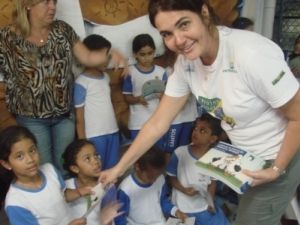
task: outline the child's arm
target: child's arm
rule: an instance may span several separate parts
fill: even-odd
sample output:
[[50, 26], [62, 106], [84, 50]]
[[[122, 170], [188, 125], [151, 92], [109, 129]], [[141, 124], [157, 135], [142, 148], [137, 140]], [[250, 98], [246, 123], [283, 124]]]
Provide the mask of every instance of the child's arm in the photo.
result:
[[169, 217], [170, 215], [178, 218], [182, 220], [183, 221], [188, 217], [185, 213], [181, 212], [170, 200], [169, 195], [170, 197], [171, 191], [169, 187], [168, 187], [166, 183], [165, 183], [162, 188], [160, 199], [160, 202], [161, 208], [163, 212], [166, 217]]
[[131, 94], [124, 94], [125, 101], [129, 104], [140, 104], [146, 106], [148, 105], [148, 103], [144, 98], [143, 96], [134, 96]]
[[84, 106], [82, 107], [75, 108], [76, 124], [76, 128], [78, 139], [84, 139], [86, 138], [85, 129], [84, 111]]
[[66, 188], [65, 192], [64, 190], [64, 195], [65, 199], [67, 202], [71, 202], [76, 200], [84, 196], [86, 196], [92, 194], [92, 187], [86, 186], [82, 187], [81, 187], [74, 189]]
[[199, 191], [196, 190], [192, 187], [184, 187], [177, 178], [178, 177], [173, 176], [169, 176], [170, 182], [173, 188], [174, 188], [189, 196], [193, 196], [199, 194]]
[[216, 184], [216, 180], [212, 180], [210, 184], [208, 186], [208, 191], [212, 198], [213, 200], [215, 198], [216, 186], [217, 182]]

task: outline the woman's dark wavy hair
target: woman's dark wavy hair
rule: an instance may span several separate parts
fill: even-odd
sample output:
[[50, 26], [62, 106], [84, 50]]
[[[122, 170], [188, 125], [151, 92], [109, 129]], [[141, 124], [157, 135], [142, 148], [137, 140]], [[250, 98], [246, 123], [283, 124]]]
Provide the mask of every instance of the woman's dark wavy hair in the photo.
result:
[[[36, 146], [37, 142], [35, 136], [26, 128], [22, 126], [17, 125], [13, 126], [12, 126], [8, 127], [0, 132], [0, 160], [7, 162], [11, 153], [11, 149], [14, 144], [24, 139], [31, 139]], [[0, 189], [0, 207], [2, 207], [2, 205], [5, 199], [5, 197], [9, 188], [10, 184], [14, 177], [14, 175], [13, 171], [8, 170], [1, 165], [0, 168], [0, 184], [1, 182]]]
[[78, 175], [74, 173], [73, 173], [71, 169], [70, 168], [72, 165], [76, 165], [76, 159], [78, 154], [83, 147], [87, 145], [90, 145], [94, 146], [93, 143], [85, 139], [78, 139], [69, 144], [66, 149], [62, 156], [63, 162], [63, 167], [71, 176], [75, 177]]
[[210, 19], [213, 24], [218, 24], [219, 22], [218, 18], [209, 4], [207, 0], [150, 0], [148, 8], [149, 18], [151, 23], [155, 28], [155, 18], [157, 14], [161, 11], [178, 11], [187, 10], [193, 12], [197, 14], [202, 18], [201, 14], [201, 10], [203, 5], [207, 5], [210, 15]]

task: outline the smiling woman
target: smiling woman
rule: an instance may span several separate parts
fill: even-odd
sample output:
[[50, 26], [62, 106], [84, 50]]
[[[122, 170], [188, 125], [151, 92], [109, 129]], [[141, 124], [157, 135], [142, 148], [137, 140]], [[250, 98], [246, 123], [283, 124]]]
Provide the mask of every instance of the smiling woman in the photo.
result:
[[[102, 173], [100, 179], [105, 183], [111, 182], [119, 176], [160, 138], [166, 131], [175, 117], [184, 105], [191, 93], [195, 96], [199, 104], [211, 115], [221, 120], [221, 124], [232, 143], [238, 147], [246, 149], [273, 163], [271, 167], [256, 171], [244, 171], [253, 178], [252, 187], [241, 197], [235, 224], [239, 225], [270, 224], [278, 224], [300, 181], [298, 174], [300, 167], [300, 141], [299, 137], [300, 127], [300, 98], [299, 85], [285, 61], [284, 56], [280, 48], [270, 40], [254, 32], [232, 29], [222, 26], [215, 26], [212, 9], [206, 0], [150, 0], [149, 7], [149, 15], [152, 25], [156, 27], [162, 36], [166, 47], [178, 54], [173, 73], [169, 78], [164, 95], [157, 110], [145, 124], [132, 144], [115, 167]], [[287, 191], [282, 194], [282, 187]]]

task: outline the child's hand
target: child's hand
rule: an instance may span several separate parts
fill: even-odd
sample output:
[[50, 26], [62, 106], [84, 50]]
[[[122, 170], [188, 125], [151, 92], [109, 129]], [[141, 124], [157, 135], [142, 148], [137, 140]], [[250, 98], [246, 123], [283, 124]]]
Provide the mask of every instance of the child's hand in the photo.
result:
[[215, 206], [208, 205], [207, 211], [209, 211], [211, 213], [215, 213], [216, 211], [214, 207]]
[[178, 208], [178, 210], [176, 210], [175, 215], [176, 217], [184, 222], [186, 221], [184, 220], [188, 217], [185, 213], [181, 212]]
[[112, 202], [102, 208], [100, 212], [100, 224], [105, 225], [106, 225], [112, 222], [114, 218], [115, 218], [124, 213], [125, 212], [119, 212], [119, 210], [122, 206], [123, 205], [118, 202]]
[[144, 106], [148, 106], [148, 102], [145, 100], [143, 96], [139, 96], [139, 104], [142, 104]]
[[87, 223], [85, 218], [81, 218], [73, 220], [67, 225], [86, 225]]
[[194, 196], [200, 193], [198, 192], [200, 191], [198, 191], [192, 187], [186, 187], [185, 189], [184, 187], [184, 192], [183, 193], [189, 196]]
[[82, 186], [84, 187], [80, 187], [76, 189], [80, 196], [80, 197], [87, 196], [93, 194], [92, 189], [92, 187], [88, 186]]

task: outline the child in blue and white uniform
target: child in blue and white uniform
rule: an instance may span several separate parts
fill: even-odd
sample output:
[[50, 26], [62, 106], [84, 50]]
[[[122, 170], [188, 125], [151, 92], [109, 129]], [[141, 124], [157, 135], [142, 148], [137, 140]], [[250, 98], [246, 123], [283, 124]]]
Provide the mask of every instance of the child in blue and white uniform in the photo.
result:
[[131, 174], [122, 181], [119, 187], [118, 196], [118, 200], [123, 204], [121, 210], [125, 213], [115, 219], [115, 225], [138, 225], [142, 224], [161, 225], [165, 225], [166, 220], [163, 212], [167, 212], [171, 210], [172, 206], [167, 197], [168, 189], [163, 174], [166, 162], [163, 152], [153, 147], [135, 163], [133, 173]]
[[[103, 169], [109, 168], [115, 165], [119, 158], [120, 145], [119, 140], [119, 129], [116, 121], [115, 114], [111, 100], [110, 79], [108, 74], [104, 72], [108, 63], [105, 63], [98, 67], [86, 67], [84, 71], [76, 80], [74, 90], [74, 98], [76, 118], [76, 127], [78, 138], [82, 139], [86, 138], [94, 144], [99, 155], [100, 154], [103, 161]], [[109, 58], [109, 51], [111, 47], [111, 43], [102, 36], [93, 34], [85, 38], [83, 42], [88, 49], [92, 51], [103, 51], [107, 52], [107, 61]]]
[[[134, 140], [143, 125], [150, 117], [158, 106], [160, 99], [158, 98], [154, 98], [147, 100], [143, 97], [142, 92], [142, 87], [147, 81], [156, 79], [166, 81], [167, 77], [165, 69], [157, 65], [153, 64], [156, 46], [152, 38], [149, 34], [140, 34], [135, 37], [132, 44], [132, 48], [134, 56], [137, 62], [136, 64], [129, 67], [129, 75], [124, 79], [123, 86], [123, 92], [126, 102], [129, 104], [130, 112], [128, 127], [131, 133], [131, 139]], [[162, 139], [157, 143], [160, 148], [164, 148], [163, 147]]]
[[182, 146], [176, 149], [172, 155], [169, 163], [167, 167], [167, 173], [169, 176], [172, 187], [172, 201], [179, 209], [181, 211], [190, 217], [196, 217], [195, 225], [230, 225], [222, 211], [219, 207], [207, 201], [205, 195], [210, 195], [214, 197], [216, 185], [216, 181], [211, 179], [209, 176], [201, 174], [196, 164], [197, 160], [207, 152], [215, 144], [216, 144], [222, 132], [220, 125], [220, 121], [212, 117], [208, 114], [205, 114], [196, 120], [195, 126], [192, 133], [192, 145]]
[[[80, 139], [74, 141], [68, 146], [66, 150], [63, 154], [64, 163], [63, 165], [65, 170], [73, 177], [65, 181], [67, 188], [76, 189], [82, 187], [95, 187], [98, 183], [98, 178], [101, 171], [101, 159], [97, 153], [95, 148], [93, 144], [89, 141], [85, 139]], [[101, 203], [105, 202], [111, 195], [115, 195], [115, 199], [109, 199], [110, 202], [105, 207], [114, 207], [113, 202], [116, 202], [116, 189], [115, 193], [107, 192], [102, 201], [99, 202], [99, 205], [94, 208], [87, 217], [87, 225], [103, 225], [102, 221], [106, 219], [104, 214], [102, 217]], [[87, 210], [91, 207], [91, 200], [90, 196], [85, 196], [78, 199], [74, 201], [69, 203], [69, 206], [73, 217], [82, 217]], [[115, 204], [116, 208], [118, 206]], [[115, 211], [117, 214], [117, 209]]]
[[5, 169], [8, 180], [13, 178], [6, 194], [5, 203], [5, 211], [11, 225], [34, 225], [38, 224], [49, 225], [80, 225], [86, 224], [85, 219], [81, 218], [73, 220], [66, 202], [75, 200], [82, 196], [90, 194], [90, 190], [85, 187], [74, 189], [67, 189], [61, 176], [51, 164], [47, 163], [39, 167], [39, 157], [36, 140], [32, 133], [27, 128], [19, 126], [11, 126], [2, 131], [0, 135], [0, 158], [1, 170]]

